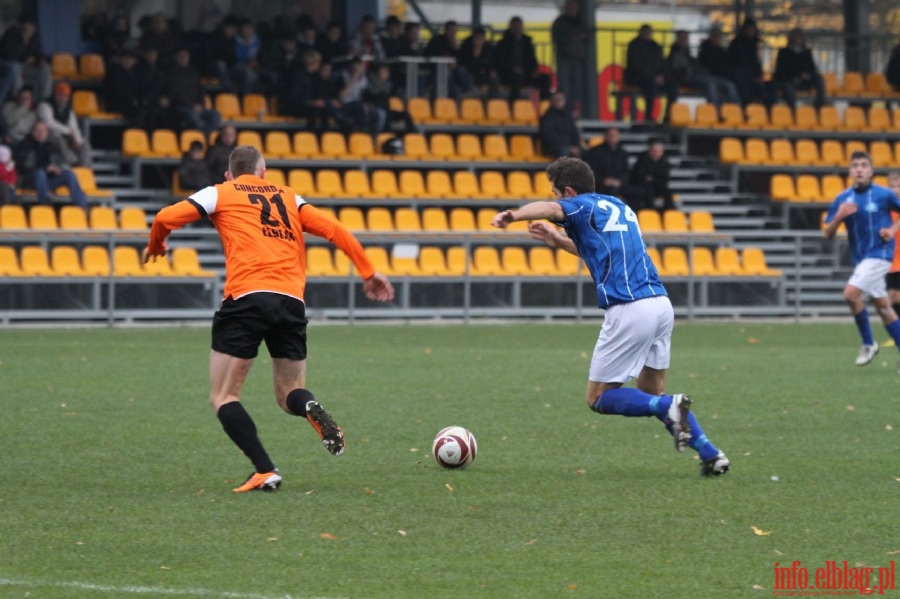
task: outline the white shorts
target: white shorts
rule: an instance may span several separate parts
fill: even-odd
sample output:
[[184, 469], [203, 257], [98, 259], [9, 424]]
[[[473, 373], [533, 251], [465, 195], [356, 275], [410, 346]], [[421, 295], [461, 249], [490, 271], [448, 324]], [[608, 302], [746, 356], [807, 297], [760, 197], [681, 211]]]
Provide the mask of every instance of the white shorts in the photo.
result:
[[890, 269], [891, 265], [891, 261], [872, 258], [867, 258], [858, 263], [848, 281], [848, 284], [861, 290], [874, 299], [878, 299], [887, 297], [886, 279], [885, 278]]
[[671, 338], [674, 322], [674, 313], [669, 297], [661, 296], [612, 306], [607, 310], [590, 365], [589, 380], [594, 382], [613, 383], [624, 383], [638, 376], [645, 365], [662, 371], [670, 366]]

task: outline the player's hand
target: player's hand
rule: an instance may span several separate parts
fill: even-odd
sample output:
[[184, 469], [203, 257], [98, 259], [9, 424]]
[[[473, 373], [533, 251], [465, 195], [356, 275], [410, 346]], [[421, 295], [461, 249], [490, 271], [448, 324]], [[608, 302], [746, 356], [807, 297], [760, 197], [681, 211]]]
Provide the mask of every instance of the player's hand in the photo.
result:
[[379, 272], [377, 272], [363, 282], [363, 291], [367, 298], [374, 301], [385, 302], [393, 300], [395, 296], [395, 292], [393, 287], [385, 275]]
[[161, 256], [165, 256], [166, 252], [165, 245], [160, 253], [151, 253], [148, 245], [142, 250], [141, 257], [142, 264], [146, 264], [151, 261], [155, 262], [156, 258]]
[[844, 202], [839, 206], [837, 211], [836, 216], [843, 219], [857, 212], [858, 208], [857, 204], [854, 202]]
[[533, 239], [540, 241], [553, 248], [560, 247], [557, 240], [560, 236], [559, 232], [556, 227], [545, 221], [535, 221], [528, 224], [528, 230]]
[[511, 210], [506, 210], [496, 214], [492, 220], [491, 223], [492, 226], [498, 228], [505, 228], [515, 220]]
[[890, 228], [883, 228], [879, 230], [879, 235], [883, 241], [887, 242], [891, 240], [894, 236]]

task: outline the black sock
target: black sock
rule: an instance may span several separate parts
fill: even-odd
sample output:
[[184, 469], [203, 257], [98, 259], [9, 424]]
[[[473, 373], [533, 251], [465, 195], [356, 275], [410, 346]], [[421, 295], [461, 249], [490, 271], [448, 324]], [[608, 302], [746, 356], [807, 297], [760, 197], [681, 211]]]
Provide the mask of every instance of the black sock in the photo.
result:
[[306, 417], [307, 413], [306, 406], [310, 401], [315, 401], [315, 398], [311, 392], [303, 388], [299, 388], [291, 391], [286, 398], [286, 404], [289, 410], [297, 416]]
[[252, 462], [257, 472], [262, 473], [272, 472], [275, 468], [257, 435], [255, 424], [240, 402], [235, 401], [223, 404], [218, 410], [217, 415], [225, 432]]
[[900, 303], [895, 303], [891, 305], [895, 313], [899, 316], [900, 316]]

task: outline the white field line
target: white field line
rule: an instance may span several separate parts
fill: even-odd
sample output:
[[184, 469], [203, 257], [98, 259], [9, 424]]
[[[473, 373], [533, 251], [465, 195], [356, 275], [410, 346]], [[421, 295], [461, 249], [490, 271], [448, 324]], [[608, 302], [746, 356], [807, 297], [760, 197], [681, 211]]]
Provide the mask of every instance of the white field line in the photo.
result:
[[296, 595], [266, 595], [260, 594], [223, 591], [194, 587], [181, 589], [173, 588], [137, 586], [116, 586], [96, 584], [76, 581], [57, 581], [12, 579], [0, 578], [0, 587], [54, 588], [63, 588], [74, 589], [104, 593], [183, 597], [215, 597], [229, 599], [336, 599], [338, 598], [310, 597], [303, 597]]

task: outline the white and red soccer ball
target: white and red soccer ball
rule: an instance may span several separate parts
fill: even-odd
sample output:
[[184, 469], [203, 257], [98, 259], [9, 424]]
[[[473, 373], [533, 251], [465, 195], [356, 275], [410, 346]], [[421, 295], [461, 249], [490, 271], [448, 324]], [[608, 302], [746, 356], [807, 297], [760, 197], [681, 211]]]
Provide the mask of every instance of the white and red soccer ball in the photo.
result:
[[433, 441], [432, 452], [439, 465], [444, 468], [451, 469], [463, 469], [469, 466], [476, 456], [477, 450], [477, 441], [470, 431], [460, 426], [451, 426], [443, 429], [437, 434]]

